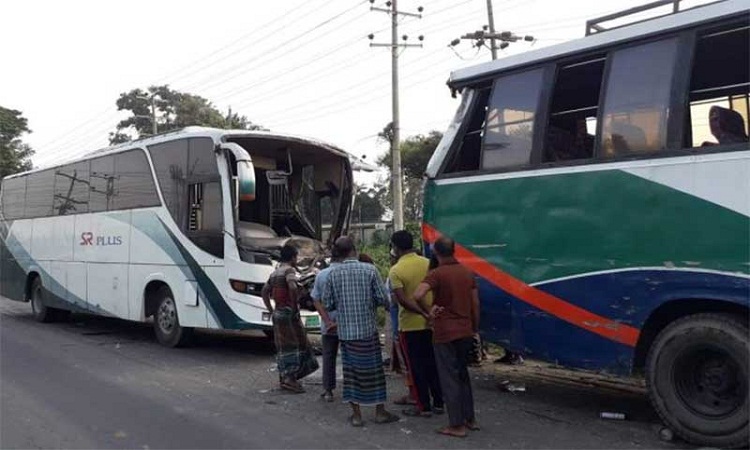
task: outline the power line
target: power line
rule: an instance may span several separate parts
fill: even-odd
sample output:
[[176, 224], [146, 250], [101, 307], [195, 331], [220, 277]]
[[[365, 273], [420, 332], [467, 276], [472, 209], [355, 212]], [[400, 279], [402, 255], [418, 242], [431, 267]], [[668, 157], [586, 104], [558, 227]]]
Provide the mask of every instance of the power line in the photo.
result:
[[[389, 81], [383, 79], [383, 75], [387, 74], [389, 70], [383, 70], [366, 79], [362, 80], [355, 80], [350, 84], [338, 87], [340, 91], [345, 92], [352, 91], [349, 95], [338, 96], [331, 98], [331, 102], [320, 104], [321, 103], [309, 102], [299, 107], [283, 107], [269, 114], [271, 118], [267, 115], [262, 120], [274, 120], [278, 117], [289, 117], [289, 112], [302, 110], [291, 117], [301, 117], [313, 114], [317, 114], [321, 109], [325, 110], [331, 107], [350, 102], [363, 96], [361, 92], [354, 91], [353, 88], [358, 88], [367, 87], [369, 91], [363, 95], [368, 96], [389, 86]], [[433, 51], [426, 53], [420, 57], [403, 64], [402, 68], [410, 67], [417, 63], [426, 59], [442, 51], [442, 49], [434, 49]], [[430, 62], [430, 64], [420, 65], [420, 68], [435, 67], [434, 63]], [[414, 73], [418, 73], [422, 70], [418, 70]], [[406, 77], [413, 75], [409, 73]]]
[[[161, 81], [167, 80], [172, 83], [199, 72], [214, 65], [216, 61], [223, 59], [223, 57], [213, 61], [214, 58], [222, 52], [247, 38], [255, 35], [275, 24], [282, 19], [288, 19], [304, 9], [296, 5], [270, 20], [261, 26], [253, 29], [249, 32], [244, 34], [227, 44], [195, 60], [191, 63], [184, 66], [168, 75], [157, 80], [154, 84], [158, 84]], [[206, 63], [196, 68], [192, 65], [197, 61], [201, 61]], [[257, 41], [242, 47], [240, 50], [246, 48], [250, 45], [256, 45]], [[275, 33], [271, 32], [266, 34], [266, 38], [270, 38]], [[192, 71], [185, 73], [185, 69], [192, 69]], [[309, 2], [303, 2], [309, 6]]]
[[[265, 57], [270, 57], [273, 51], [282, 48], [277, 46], [275, 49], [248, 58], [221, 72], [224, 76], [205, 78], [197, 84], [212, 80], [214, 81], [202, 86], [204, 90], [206, 90], [236, 78], [241, 75], [255, 68], [257, 63], [261, 61]], [[314, 31], [319, 29], [345, 15], [359, 7], [359, 6], [367, 0], [361, 0], [358, 4], [339, 13], [323, 21], [285, 41], [284, 44], [288, 45], [301, 39]], [[262, 62], [267, 63], [279, 58], [277, 58]], [[288, 54], [284, 54], [279, 57], [286, 57]], [[234, 72], [238, 72], [230, 76], [226, 76]]]
[[[87, 129], [113, 119], [117, 116], [117, 112], [112, 111], [108, 108], [101, 111], [101, 112], [82, 122], [73, 128], [50, 140], [40, 147], [45, 148], [54, 145], [58, 148], [60, 139], [64, 138], [82, 129]], [[279, 18], [292, 16], [294, 12], [304, 11], [295, 7], [280, 15], [258, 28], [254, 29], [251, 33], [247, 33], [220, 48], [216, 51], [210, 54], [215, 55], [228, 48], [245, 38], [258, 33], [271, 25], [276, 23]], [[174, 80], [183, 79], [201, 71], [206, 67], [211, 67], [215, 62], [206, 64], [190, 72], [185, 73], [182, 69], [192, 67], [192, 64], [184, 66], [184, 68], [174, 72], [168, 76], [160, 78], [157, 82], [163, 81], [167, 78], [172, 78], [173, 74], [183, 74]], [[65, 141], [65, 145], [76, 143], [80, 140], [79, 135], [71, 139]], [[273, 37], [273, 32], [266, 35], [266, 39]], [[206, 61], [204, 57], [194, 61]], [[38, 152], [37, 157], [42, 155]]]
[[226, 92], [215, 98], [216, 102], [230, 97], [236, 94], [256, 88], [264, 84], [269, 81], [276, 81], [290, 75], [298, 76], [297, 69], [308, 66], [312, 63], [316, 63], [333, 55], [340, 50], [354, 43], [364, 39], [364, 36], [359, 36], [338, 46], [331, 50], [326, 50], [322, 52], [318, 53], [298, 64], [290, 67], [286, 67], [277, 72], [268, 75], [246, 86], [242, 86]]

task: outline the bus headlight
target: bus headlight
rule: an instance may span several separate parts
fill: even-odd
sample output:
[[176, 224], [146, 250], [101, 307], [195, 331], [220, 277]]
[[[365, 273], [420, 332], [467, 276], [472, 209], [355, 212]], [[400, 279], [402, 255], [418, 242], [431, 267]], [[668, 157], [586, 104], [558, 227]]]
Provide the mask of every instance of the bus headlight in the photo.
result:
[[239, 292], [245, 294], [260, 296], [263, 287], [263, 283], [256, 283], [244, 281], [230, 279], [230, 284], [234, 291]]

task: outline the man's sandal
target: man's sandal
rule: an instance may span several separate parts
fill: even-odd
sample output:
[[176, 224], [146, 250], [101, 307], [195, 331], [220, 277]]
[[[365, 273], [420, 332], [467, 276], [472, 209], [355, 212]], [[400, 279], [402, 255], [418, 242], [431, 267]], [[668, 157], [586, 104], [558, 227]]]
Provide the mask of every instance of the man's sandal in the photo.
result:
[[459, 438], [464, 438], [467, 436], [466, 432], [460, 432], [452, 429], [448, 427], [447, 427], [436, 430], [436, 433], [447, 436]]
[[364, 423], [361, 417], [357, 417], [353, 415], [351, 416], [350, 416], [348, 420], [349, 424], [353, 427], [361, 427], [365, 424]]
[[393, 414], [389, 412], [385, 412], [385, 416], [376, 416], [374, 420], [375, 423], [380, 424], [385, 424], [390, 423], [397, 422], [401, 419], [398, 415]]

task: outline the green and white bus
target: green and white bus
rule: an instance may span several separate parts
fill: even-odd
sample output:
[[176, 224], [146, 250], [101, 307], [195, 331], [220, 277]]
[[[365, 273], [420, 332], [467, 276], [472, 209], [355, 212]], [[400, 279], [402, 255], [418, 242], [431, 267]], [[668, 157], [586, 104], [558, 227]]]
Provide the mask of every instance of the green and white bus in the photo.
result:
[[[457, 242], [457, 258], [478, 275], [482, 307], [482, 333], [489, 340], [522, 354], [568, 366], [624, 375], [643, 371], [655, 410], [676, 433], [688, 441], [723, 448], [748, 444], [748, 319], [750, 300], [750, 153], [747, 136], [750, 86], [750, 17], [747, 0], [728, 0], [606, 29], [604, 21], [628, 21], [628, 15], [617, 14], [589, 23], [592, 33], [581, 39], [452, 72], [448, 87], [463, 97], [457, 112], [427, 168], [422, 235], [427, 243], [444, 234]], [[661, 1], [645, 7], [671, 6], [679, 2]]]
[[[349, 154], [331, 145], [310, 139], [276, 133], [193, 127], [104, 149], [65, 164], [6, 177], [0, 189], [0, 295], [13, 300], [30, 301], [36, 318], [41, 321], [57, 320], [72, 311], [110, 316], [135, 321], [153, 321], [156, 337], [168, 347], [185, 344], [194, 328], [271, 330], [271, 320], [259, 294], [283, 245], [289, 242], [300, 249], [300, 282], [307, 286], [314, 278], [315, 269], [324, 259], [325, 245], [321, 240], [321, 220], [332, 224], [329, 240], [341, 235], [348, 226], [353, 184]], [[302, 311], [308, 329], [320, 325], [317, 313]]]

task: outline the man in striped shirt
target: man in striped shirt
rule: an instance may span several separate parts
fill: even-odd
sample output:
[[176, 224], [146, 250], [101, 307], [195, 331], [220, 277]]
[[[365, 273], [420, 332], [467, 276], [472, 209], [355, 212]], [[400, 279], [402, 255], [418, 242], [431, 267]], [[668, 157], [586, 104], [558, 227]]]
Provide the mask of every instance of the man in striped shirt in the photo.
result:
[[397, 422], [399, 417], [385, 410], [386, 386], [382, 357], [376, 322], [376, 308], [386, 306], [387, 294], [375, 266], [357, 261], [356, 247], [350, 237], [341, 237], [334, 243], [337, 254], [346, 256], [342, 263], [331, 269], [323, 290], [323, 303], [327, 311], [336, 311], [338, 332], [342, 356], [342, 365], [344, 378], [343, 399], [351, 404], [353, 414], [349, 419], [352, 426], [359, 427], [363, 425], [360, 406], [376, 406], [375, 423]]

